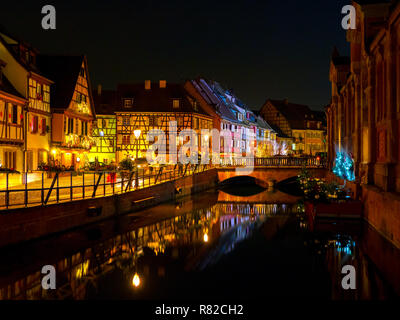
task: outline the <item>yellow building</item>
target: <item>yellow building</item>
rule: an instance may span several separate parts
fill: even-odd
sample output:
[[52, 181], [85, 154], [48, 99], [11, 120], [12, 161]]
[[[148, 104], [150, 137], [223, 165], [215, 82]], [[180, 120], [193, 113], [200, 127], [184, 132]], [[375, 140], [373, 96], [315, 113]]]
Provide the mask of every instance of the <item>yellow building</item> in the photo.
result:
[[287, 99], [283, 100], [272, 100], [268, 99], [261, 109], [260, 114], [278, 133], [278, 141], [284, 142], [289, 145], [290, 152], [298, 155], [303, 154], [313, 156], [318, 152], [326, 152], [326, 122], [324, 112], [314, 111], [305, 105], [290, 103]]
[[108, 165], [116, 162], [116, 116], [114, 112], [116, 108], [113, 103], [115, 91], [103, 90], [99, 84], [97, 92], [93, 92], [93, 96], [96, 114], [96, 119], [93, 126], [93, 137], [96, 143], [90, 151], [89, 156], [90, 162], [99, 162]]
[[50, 148], [50, 127], [51, 123], [50, 102], [50, 86], [53, 82], [42, 75], [36, 65], [37, 51], [29, 45], [0, 32], [0, 58], [6, 64], [3, 68], [3, 73], [10, 83], [22, 97], [28, 100], [27, 112], [23, 117], [24, 119], [25, 143], [24, 147], [25, 153], [23, 164], [23, 169], [27, 171], [37, 170], [39, 164], [48, 160], [48, 155]]
[[56, 82], [51, 87], [51, 105], [52, 119], [51, 142], [51, 158], [50, 165], [60, 166], [66, 169], [75, 170], [84, 166], [89, 160], [89, 152], [95, 142], [92, 136], [92, 127], [95, 116], [92, 95], [88, 70], [87, 60], [85, 56], [60, 56], [38, 55], [38, 65], [41, 71]]

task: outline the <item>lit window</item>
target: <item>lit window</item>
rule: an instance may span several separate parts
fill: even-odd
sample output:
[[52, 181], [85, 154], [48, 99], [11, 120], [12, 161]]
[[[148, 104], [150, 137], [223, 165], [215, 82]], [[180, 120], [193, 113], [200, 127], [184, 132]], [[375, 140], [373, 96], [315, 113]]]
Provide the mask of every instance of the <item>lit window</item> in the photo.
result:
[[179, 103], [180, 105], [179, 99], [173, 99], [173, 108], [179, 108]]
[[124, 99], [124, 107], [127, 108], [131, 108], [133, 105], [133, 99], [131, 98], [127, 99]]

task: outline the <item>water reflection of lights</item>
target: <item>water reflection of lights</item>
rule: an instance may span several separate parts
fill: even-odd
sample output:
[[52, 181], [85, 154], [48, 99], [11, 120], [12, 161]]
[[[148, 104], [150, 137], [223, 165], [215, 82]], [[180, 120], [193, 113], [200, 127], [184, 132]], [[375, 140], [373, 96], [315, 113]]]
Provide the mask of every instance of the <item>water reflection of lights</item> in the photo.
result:
[[141, 282], [139, 275], [136, 273], [135, 273], [132, 280], [132, 283], [134, 287], [139, 287], [139, 286]]

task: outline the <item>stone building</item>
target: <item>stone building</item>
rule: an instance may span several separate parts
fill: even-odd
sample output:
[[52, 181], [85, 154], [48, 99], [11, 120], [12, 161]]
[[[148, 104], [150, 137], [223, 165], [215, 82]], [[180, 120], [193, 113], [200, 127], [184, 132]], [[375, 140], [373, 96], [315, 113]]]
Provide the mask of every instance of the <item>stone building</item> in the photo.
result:
[[355, 189], [356, 195], [363, 198], [366, 218], [388, 238], [400, 245], [400, 198], [396, 195], [400, 190], [400, 142], [399, 138], [400, 128], [399, 124], [400, 116], [400, 3], [396, 1], [353, 1], [353, 5], [356, 9], [356, 29], [347, 30], [347, 39], [350, 43], [350, 57], [340, 56], [337, 50], [333, 51], [330, 67], [330, 80], [332, 84], [332, 103], [327, 107], [329, 160], [332, 167], [337, 151], [344, 151], [353, 157], [356, 180], [351, 186]]

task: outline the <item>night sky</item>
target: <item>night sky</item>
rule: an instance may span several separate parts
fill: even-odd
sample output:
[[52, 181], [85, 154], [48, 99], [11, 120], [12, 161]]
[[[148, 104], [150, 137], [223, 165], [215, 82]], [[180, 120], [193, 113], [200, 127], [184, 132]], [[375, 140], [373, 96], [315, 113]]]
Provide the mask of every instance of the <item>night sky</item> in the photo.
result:
[[[219, 82], [226, 87], [232, 89], [241, 100], [253, 109], [259, 109], [267, 98], [278, 99], [288, 98], [292, 102], [306, 104], [315, 109], [321, 109], [330, 102], [329, 64], [330, 57], [334, 44], [342, 54], [348, 54], [348, 44], [345, 39], [345, 32], [341, 27], [341, 8], [351, 0], [297, 1], [289, 0], [261, 1], [245, 0], [183, 1], [177, 0], [145, 1], [126, 0], [68, 1], [24, 1], [17, 0], [1, 2], [0, 23], [10, 32], [35, 46], [43, 53], [87, 54], [93, 89], [100, 83], [106, 88], [114, 89], [117, 83], [164, 79], [171, 82], [179, 82], [201, 75]], [[46, 4], [55, 5], [57, 12], [57, 30], [43, 30], [41, 26], [41, 7]]]

